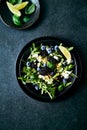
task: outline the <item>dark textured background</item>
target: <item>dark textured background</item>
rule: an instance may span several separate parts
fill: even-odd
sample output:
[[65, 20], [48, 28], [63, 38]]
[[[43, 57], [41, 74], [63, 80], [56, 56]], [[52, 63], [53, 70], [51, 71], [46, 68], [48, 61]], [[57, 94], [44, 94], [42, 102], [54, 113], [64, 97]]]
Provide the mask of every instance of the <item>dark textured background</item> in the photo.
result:
[[[41, 8], [41, 14], [39, 19], [34, 26], [29, 29], [21, 31], [6, 27], [0, 20], [0, 130], [46, 130], [44, 129], [51, 130], [87, 130], [87, 73], [87, 37], [87, 0], [40, 0]], [[43, 36], [51, 36], [58, 37], [62, 39], [68, 40], [79, 50], [81, 57], [83, 65], [83, 77], [76, 92], [71, 96], [64, 100], [56, 103], [46, 103], [37, 101], [27, 96], [21, 89], [18, 84], [16, 79], [15, 68], [17, 58], [19, 53], [26, 43], [38, 37], [42, 37]]]

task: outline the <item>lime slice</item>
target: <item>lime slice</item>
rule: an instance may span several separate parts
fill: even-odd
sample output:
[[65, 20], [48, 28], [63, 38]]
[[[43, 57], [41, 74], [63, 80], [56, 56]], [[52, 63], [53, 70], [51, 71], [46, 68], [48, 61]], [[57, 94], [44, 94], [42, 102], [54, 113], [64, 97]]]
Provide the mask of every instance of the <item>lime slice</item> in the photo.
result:
[[6, 3], [10, 11], [14, 14], [20, 17], [21, 16], [21, 12], [12, 5], [11, 3], [7, 2]]
[[61, 45], [59, 47], [60, 50], [67, 60], [68, 65], [70, 62], [71, 64], [71, 55], [68, 49], [65, 47]]
[[26, 2], [23, 2], [19, 4], [14, 5], [14, 7], [18, 10], [20, 10], [26, 7], [29, 2], [28, 1], [24, 1]]

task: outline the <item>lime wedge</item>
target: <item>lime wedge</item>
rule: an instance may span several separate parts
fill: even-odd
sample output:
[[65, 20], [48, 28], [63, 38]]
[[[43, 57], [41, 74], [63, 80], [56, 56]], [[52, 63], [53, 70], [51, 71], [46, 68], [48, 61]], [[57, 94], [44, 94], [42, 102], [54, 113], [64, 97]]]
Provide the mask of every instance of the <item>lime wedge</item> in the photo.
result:
[[65, 47], [61, 45], [59, 47], [60, 50], [67, 60], [68, 65], [70, 62], [71, 64], [71, 55], [68, 49]]
[[12, 5], [11, 3], [7, 2], [6, 3], [10, 11], [14, 14], [20, 17], [21, 16], [21, 12]]
[[29, 2], [27, 1], [17, 4], [15, 4], [14, 7], [18, 10], [20, 10], [26, 7]]

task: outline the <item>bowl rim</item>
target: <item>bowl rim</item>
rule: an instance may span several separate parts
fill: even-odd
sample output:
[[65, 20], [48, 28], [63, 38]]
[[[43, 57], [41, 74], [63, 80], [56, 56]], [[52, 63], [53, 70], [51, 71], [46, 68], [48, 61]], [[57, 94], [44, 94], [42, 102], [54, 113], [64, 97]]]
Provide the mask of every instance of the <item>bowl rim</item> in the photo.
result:
[[[61, 94], [57, 96], [57, 98], [53, 100], [49, 98], [47, 99], [46, 97], [46, 99], [43, 97], [41, 97], [41, 98], [35, 95], [33, 95], [27, 91], [26, 92], [26, 88], [21, 82], [20, 80], [19, 82], [18, 78], [17, 80], [19, 84], [19, 85], [26, 94], [31, 97], [40, 101], [51, 102], [52, 101], [56, 101], [58, 99], [63, 99], [61, 98], [65, 95], [67, 95], [68, 91], [72, 91], [72, 90], [75, 86], [75, 89], [78, 85], [81, 78], [82, 70], [82, 65], [80, 57], [76, 49], [75, 48], [74, 52], [76, 56], [75, 58], [77, 59], [75, 59], [77, 63], [77, 73], [79, 77], [80, 78], [76, 78], [73, 84], [67, 88], [62, 92], [61, 93]], [[20, 60], [21, 62], [20, 57], [21, 59], [23, 55], [22, 54], [24, 51], [25, 50], [28, 48], [29, 44], [31, 45], [31, 43], [36, 42], [38, 42], [39, 39], [39, 41], [42, 40], [47, 40], [45, 39], [50, 40], [57, 40], [63, 42], [64, 45], [68, 46], [71, 45], [69, 46], [73, 45], [70, 43], [69, 45], [65, 42], [62, 41], [62, 40], [55, 37], [46, 37], [48, 36], [44, 37], [37, 38], [28, 42], [22, 49], [19, 54], [17, 58], [16, 65], [16, 78], [17, 78], [19, 74], [20, 72], [19, 73], [20, 69], [19, 71], [20, 65]], [[41, 94], [40, 96], [42, 96]]]
[[[39, 0], [34, 0], [35, 1], [37, 2], [36, 10], [35, 14], [36, 13], [36, 15], [34, 15], [30, 21], [21, 26], [19, 26], [13, 25], [7, 22], [6, 21], [3, 17], [3, 14], [0, 13], [0, 18], [3, 23], [8, 27], [15, 28], [13, 29], [21, 30], [29, 28], [34, 24], [35, 24], [38, 19], [40, 15], [40, 4]], [[0, 1], [0, 4], [2, 4], [2, 1]], [[29, 0], [32, 1], [33, 1], [33, 0]], [[0, 6], [0, 8], [1, 8], [1, 7]]]

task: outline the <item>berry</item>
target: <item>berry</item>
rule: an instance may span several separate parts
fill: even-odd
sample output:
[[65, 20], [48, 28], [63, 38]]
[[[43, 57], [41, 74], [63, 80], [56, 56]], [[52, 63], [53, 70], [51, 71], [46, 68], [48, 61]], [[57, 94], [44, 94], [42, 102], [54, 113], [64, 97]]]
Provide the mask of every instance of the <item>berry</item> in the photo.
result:
[[55, 64], [57, 63], [57, 60], [55, 59], [51, 56], [47, 58], [48, 61]]
[[40, 50], [42, 51], [38, 54], [41, 55], [43, 57], [47, 56], [48, 54], [46, 50]]
[[63, 79], [63, 83], [66, 84], [67, 82], [67, 81], [64, 77]]
[[45, 50], [46, 48], [46, 46], [42, 45], [41, 48], [41, 50]]
[[54, 75], [54, 72], [51, 72], [51, 75]]
[[54, 48], [55, 51], [58, 51], [59, 48], [58, 45], [55, 45]]
[[45, 63], [42, 65], [45, 67], [48, 65]]
[[52, 52], [51, 48], [50, 48], [47, 50], [48, 54], [51, 54]]
[[28, 61], [27, 60], [26, 66], [29, 67], [30, 66], [30, 62]]
[[44, 67], [39, 70], [39, 74], [44, 76], [50, 74], [51, 70], [51, 69], [47, 67]]
[[38, 92], [39, 89], [38, 85], [35, 85], [35, 88]]
[[37, 70], [38, 71], [41, 69], [38, 67]]

